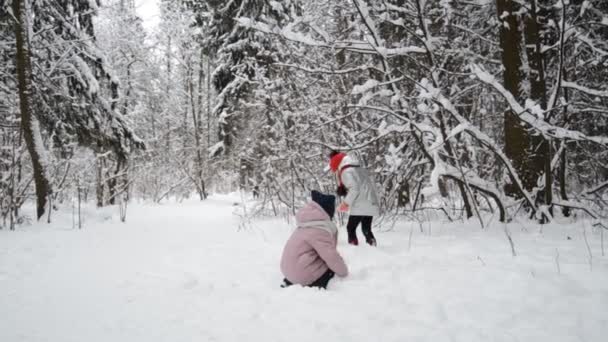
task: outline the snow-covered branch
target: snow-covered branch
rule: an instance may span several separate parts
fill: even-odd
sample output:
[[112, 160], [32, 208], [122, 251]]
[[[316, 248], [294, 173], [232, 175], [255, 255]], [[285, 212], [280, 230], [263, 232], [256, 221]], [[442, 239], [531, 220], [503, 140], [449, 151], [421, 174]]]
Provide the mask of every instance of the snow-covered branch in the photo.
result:
[[574, 82], [563, 81], [562, 83], [562, 87], [567, 88], [573, 89], [586, 94], [590, 96], [608, 98], [608, 90], [598, 90], [589, 88], [578, 84]]
[[382, 71], [373, 66], [367, 66], [365, 65], [347, 69], [338, 69], [334, 70], [326, 68], [308, 68], [300, 65], [294, 64], [278, 63], [274, 63], [273, 65], [281, 67], [296, 69], [301, 70], [308, 73], [317, 74], [326, 74], [341, 75], [360, 72], [364, 71], [373, 70], [381, 72]]
[[[581, 132], [575, 131], [552, 125], [544, 120], [544, 113], [538, 104], [528, 100], [525, 107], [519, 104], [513, 95], [502, 86], [493, 76], [476, 65], [472, 65], [471, 69], [478, 79], [497, 90], [507, 102], [509, 106], [518, 116], [521, 120], [529, 125], [535, 130], [547, 137], [558, 139], [566, 139], [578, 141], [588, 141], [603, 145], [608, 147], [608, 137], [602, 136], [587, 136]], [[568, 82], [563, 83], [568, 85]]]

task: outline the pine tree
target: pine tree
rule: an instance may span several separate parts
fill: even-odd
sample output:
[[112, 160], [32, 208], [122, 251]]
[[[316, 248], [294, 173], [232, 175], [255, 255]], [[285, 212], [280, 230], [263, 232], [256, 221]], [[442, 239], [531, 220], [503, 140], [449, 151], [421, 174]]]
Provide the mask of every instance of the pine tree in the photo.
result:
[[119, 112], [117, 105], [119, 90], [119, 83], [106, 63], [104, 55], [96, 45], [93, 18], [99, 6], [99, 1], [24, 1], [12, 1], [12, 11], [15, 15], [14, 29], [15, 45], [9, 45], [8, 56], [14, 52], [17, 83], [3, 82], [6, 87], [18, 87], [20, 96], [20, 118], [25, 140], [32, 161], [36, 190], [38, 219], [43, 215], [51, 191], [50, 164], [53, 157], [65, 158], [74, 154], [73, 142], [89, 147], [99, 153], [111, 152], [115, 157], [119, 165], [124, 165], [132, 148], [140, 148], [144, 145], [135, 135], [124, 118]]
[[65, 141], [74, 139], [82, 145], [87, 146], [100, 153], [112, 150], [120, 160], [126, 159], [131, 147], [143, 147], [142, 142], [136, 137], [123, 116], [118, 111], [117, 103], [119, 91], [119, 82], [107, 65], [104, 55], [96, 45], [93, 19], [99, 1], [83, 1], [71, 0], [59, 2], [44, 0], [34, 2], [33, 10], [33, 29], [41, 34], [33, 43], [36, 52], [34, 57], [43, 68], [43, 72], [34, 74], [34, 82], [39, 99], [37, 107], [38, 115], [58, 144], [65, 145]]

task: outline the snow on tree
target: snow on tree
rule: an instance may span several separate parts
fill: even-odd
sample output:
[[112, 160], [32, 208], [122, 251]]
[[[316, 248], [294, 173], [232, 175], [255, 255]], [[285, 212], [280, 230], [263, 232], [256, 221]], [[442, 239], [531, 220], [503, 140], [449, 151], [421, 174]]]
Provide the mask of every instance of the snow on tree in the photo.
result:
[[[437, 3], [415, 0], [398, 0], [385, 2], [354, 0], [335, 5], [342, 15], [335, 23], [343, 28], [338, 34], [311, 25], [308, 18], [323, 14], [316, 13], [296, 18], [281, 26], [258, 18], [240, 18], [241, 25], [283, 40], [306, 45], [321, 57], [323, 49], [331, 51], [342, 60], [351, 59], [347, 68], [337, 68], [326, 58], [304, 58], [290, 65], [295, 70], [304, 70], [313, 75], [326, 74], [341, 78], [347, 74], [349, 81], [360, 79], [349, 85], [354, 101], [347, 107], [360, 117], [361, 127], [349, 127], [348, 142], [357, 139], [361, 142], [353, 147], [341, 142], [328, 145], [379, 156], [391, 153], [393, 162], [407, 164], [406, 177], [417, 184], [416, 203], [422, 188], [427, 197], [437, 191], [443, 198], [458, 193], [463, 210], [469, 217], [488, 201], [479, 202], [479, 196], [488, 196], [504, 211], [506, 204], [512, 205], [512, 196], [534, 213], [551, 216], [545, 208], [555, 204], [552, 198], [553, 188], [559, 186], [561, 199], [566, 199], [563, 162], [559, 171], [557, 160], [565, 158], [565, 148], [575, 142], [589, 146], [600, 153], [606, 153], [605, 134], [588, 133], [588, 129], [575, 129], [562, 118], [573, 105], [564, 99], [574, 90], [587, 96], [604, 95], [600, 85], [589, 87], [574, 85], [564, 78], [571, 55], [564, 53], [569, 49], [585, 49], [592, 61], [601, 61], [602, 41], [582, 39], [568, 33], [580, 4], [565, 4], [560, 11], [543, 0], [524, 7], [520, 2], [474, 3], [441, 2]], [[576, 28], [590, 33], [579, 36], [599, 37], [591, 23], [594, 19], [589, 11], [588, 24], [577, 23]], [[484, 76], [496, 75], [505, 66], [506, 88]], [[502, 124], [497, 114], [506, 109], [507, 126]], [[397, 127], [392, 132], [399, 134], [389, 139], [385, 127]], [[457, 191], [446, 190], [446, 180], [453, 181]], [[392, 180], [383, 188], [395, 189], [394, 177], [387, 177]], [[382, 174], [382, 159], [372, 161]], [[399, 187], [406, 191], [408, 181], [401, 178]], [[554, 181], [553, 173], [561, 174], [559, 183]], [[490, 73], [478, 72], [477, 64]], [[371, 113], [385, 114], [380, 120]], [[400, 146], [401, 152], [396, 154], [395, 146]], [[382, 142], [372, 153], [372, 146]], [[553, 158], [557, 151], [562, 157]], [[391, 164], [392, 171], [400, 169]], [[420, 178], [412, 179], [416, 173]]]
[[124, 118], [115, 108], [119, 84], [106, 64], [105, 57], [96, 44], [92, 19], [98, 8], [98, 1], [63, 1], [13, 1], [7, 5], [3, 2], [2, 17], [9, 19], [2, 22], [14, 27], [15, 44], [7, 44], [7, 56], [13, 55], [16, 61], [14, 70], [4, 70], [6, 76], [12, 71], [18, 83], [6, 78], [2, 82], [4, 90], [19, 89], [20, 120], [33, 169], [37, 200], [37, 217], [41, 217], [51, 198], [56, 196], [51, 190], [55, 181], [55, 156], [58, 160], [67, 158], [74, 153], [74, 143], [89, 147], [98, 152], [111, 152], [121, 161], [125, 161], [133, 147], [138, 148], [143, 147], [143, 143], [133, 132]]
[[[510, 1], [337, 0], [328, 2], [237, 0], [230, 1], [202, 0], [161, 1], [161, 21], [155, 32], [144, 34], [132, 1], [108, 1], [101, 7], [95, 2], [42, 2], [34, 2], [33, 28], [38, 33], [32, 41], [33, 86], [37, 94], [34, 111], [48, 133], [42, 135], [51, 151], [69, 154], [75, 142], [96, 147], [104, 204], [110, 200], [118, 182], [132, 189], [131, 195], [160, 201], [170, 197], [184, 198], [195, 192], [203, 200], [213, 190], [255, 189], [262, 196], [260, 212], [278, 214], [282, 208], [293, 211], [312, 188], [333, 192], [336, 180], [323, 171], [329, 150], [340, 149], [356, 155], [372, 172], [381, 192], [384, 213], [400, 215], [439, 210], [450, 219], [475, 218], [484, 226], [485, 211], [495, 213], [502, 222], [524, 212], [545, 222], [557, 215], [556, 206], [567, 216], [575, 209], [595, 218], [606, 217], [607, 143], [608, 89], [605, 84], [608, 49], [606, 26], [608, 5], [600, 1], [564, 1], [560, 0]], [[15, 80], [2, 75], [0, 93], [17, 94]], [[118, 161], [141, 141], [145, 141], [149, 149], [131, 155], [128, 165]], [[12, 161], [8, 153], [3, 162], [9, 179]], [[3, 75], [13, 75], [10, 64], [0, 69]], [[1, 105], [15, 111], [15, 101], [4, 101]], [[15, 60], [9, 51], [1, 53], [0, 58]], [[54, 162], [51, 174], [63, 174]], [[4, 37], [1, 46], [13, 46]], [[93, 22], [94, 12], [102, 14]]]

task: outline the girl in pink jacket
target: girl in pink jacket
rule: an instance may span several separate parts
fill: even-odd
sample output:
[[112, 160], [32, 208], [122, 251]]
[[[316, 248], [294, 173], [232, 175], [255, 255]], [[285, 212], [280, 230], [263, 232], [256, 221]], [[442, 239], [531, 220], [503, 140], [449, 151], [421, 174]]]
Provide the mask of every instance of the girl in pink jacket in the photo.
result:
[[281, 260], [281, 270], [285, 278], [282, 287], [298, 284], [313, 287], [326, 288], [329, 281], [335, 275], [342, 277], [348, 276], [348, 269], [336, 248], [337, 244], [337, 227], [332, 221], [335, 210], [335, 197], [331, 195], [326, 195], [316, 191], [312, 191], [312, 201], [299, 210], [296, 215], [297, 228], [287, 242], [284, 248]]

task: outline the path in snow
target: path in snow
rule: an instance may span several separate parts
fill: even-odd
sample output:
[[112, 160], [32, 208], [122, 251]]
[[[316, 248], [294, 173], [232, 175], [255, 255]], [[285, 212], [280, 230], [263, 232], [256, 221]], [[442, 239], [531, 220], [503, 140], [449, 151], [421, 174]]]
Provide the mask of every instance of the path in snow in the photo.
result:
[[[86, 225], [82, 231], [72, 229], [71, 215], [56, 215], [53, 225], [37, 224], [12, 232], [0, 230], [0, 341], [106, 342], [199, 341], [466, 341], [604, 341], [608, 333], [608, 258], [600, 256], [599, 233], [587, 229], [593, 257], [591, 271], [581, 226], [548, 226], [540, 233], [537, 225], [510, 225], [518, 255], [513, 258], [501, 225], [496, 225], [483, 232], [472, 221], [468, 227], [456, 224], [429, 223], [421, 234], [418, 224], [402, 223], [392, 231], [377, 233], [379, 248], [346, 246], [344, 231], [340, 237], [339, 248], [351, 270], [351, 277], [332, 281], [328, 291], [296, 287], [281, 290], [278, 264], [282, 247], [292, 228], [286, 222], [278, 220], [257, 221], [245, 230], [238, 230], [239, 219], [233, 214], [235, 197], [215, 196], [208, 201], [163, 205], [131, 205], [127, 224], [120, 223], [114, 212], [90, 209]], [[414, 234], [408, 251], [410, 229]], [[557, 257], [561, 273], [557, 272]]]

